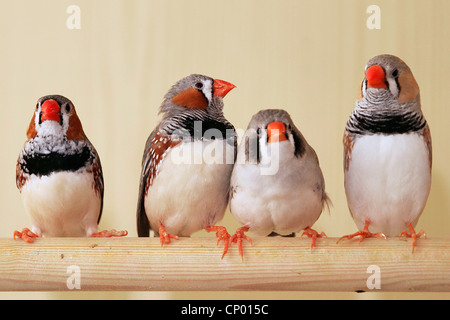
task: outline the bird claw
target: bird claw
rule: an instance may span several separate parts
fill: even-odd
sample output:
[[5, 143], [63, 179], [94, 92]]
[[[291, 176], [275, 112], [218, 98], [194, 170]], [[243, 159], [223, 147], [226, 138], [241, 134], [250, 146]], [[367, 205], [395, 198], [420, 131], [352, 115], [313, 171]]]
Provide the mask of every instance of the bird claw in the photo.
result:
[[217, 241], [217, 245], [219, 244], [222, 239], [224, 242], [224, 250], [222, 256], [222, 260], [228, 251], [229, 244], [231, 236], [227, 231], [225, 227], [221, 226], [208, 226], [204, 229], [208, 232], [216, 232]]
[[311, 238], [312, 239], [311, 244], [311, 251], [315, 245], [316, 239], [319, 238], [323, 237], [327, 237], [325, 233], [323, 232], [319, 234], [318, 232], [314, 230], [309, 227], [307, 227], [304, 231], [301, 236], [302, 237], [305, 235]]
[[13, 236], [14, 240], [17, 237], [27, 242], [28, 243], [32, 243], [35, 241], [33, 240], [39, 237], [39, 236], [34, 233], [29, 229], [28, 228], [24, 228], [22, 231], [22, 232], [15, 230]]
[[349, 240], [357, 236], [359, 236], [359, 243], [361, 243], [363, 239], [368, 238], [376, 238], [381, 237], [385, 239], [386, 239], [386, 235], [380, 232], [376, 233], [372, 233], [368, 231], [368, 226], [369, 228], [370, 221], [366, 221], [365, 224], [364, 229], [353, 234], [342, 236], [337, 242], [338, 244], [341, 240], [345, 239]]
[[409, 234], [406, 230], [405, 230], [401, 232], [399, 236], [401, 237], [404, 236], [408, 238], [412, 238], [412, 253], [414, 253], [414, 251], [416, 244], [416, 239], [422, 237], [420, 236], [424, 236], [424, 238], [427, 238], [427, 236], [424, 230], [420, 230], [419, 233], [416, 233], [411, 223], [408, 223], [407, 226], [410, 232]]
[[252, 240], [246, 235], [243, 233], [246, 232], [250, 229], [249, 228], [248, 226], [244, 226], [237, 229], [235, 234], [231, 237], [230, 241], [234, 243], [237, 243], [239, 249], [239, 253], [243, 262], [243, 259], [244, 261], [243, 254], [242, 239], [244, 239], [251, 243], [252, 245]]
[[128, 235], [128, 231], [124, 230], [125, 231], [117, 231], [114, 229], [110, 230], [105, 230], [95, 233], [92, 234], [91, 237], [103, 237], [101, 238], [108, 237], [121, 237], [126, 236]]
[[159, 230], [160, 242], [162, 247], [165, 244], [170, 244], [172, 239], [178, 240], [180, 238], [176, 235], [173, 235], [168, 233], [165, 229], [164, 225], [162, 224], [160, 224]]
[[368, 231], [363, 230], [355, 233], [354, 234], [346, 235], [340, 238], [337, 242], [338, 244], [341, 240], [345, 239], [349, 240], [357, 236], [359, 236], [359, 243], [360, 243], [366, 238], [378, 238], [380, 237], [386, 239], [386, 238], [385, 234], [381, 233], [372, 233]]

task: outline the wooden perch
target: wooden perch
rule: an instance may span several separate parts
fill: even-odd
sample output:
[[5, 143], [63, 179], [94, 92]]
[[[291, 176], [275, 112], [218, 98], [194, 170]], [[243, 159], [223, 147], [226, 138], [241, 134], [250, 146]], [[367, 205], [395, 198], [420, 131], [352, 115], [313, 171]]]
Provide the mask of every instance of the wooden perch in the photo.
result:
[[[158, 238], [45, 238], [36, 240], [32, 245], [19, 240], [0, 239], [0, 291], [45, 291], [77, 289], [76, 284], [83, 290], [177, 291], [182, 290], [236, 290], [359, 291], [450, 291], [450, 239], [418, 239], [415, 252], [411, 254], [411, 239], [398, 238], [380, 239], [366, 239], [359, 245], [357, 240], [345, 241], [336, 244], [337, 238], [318, 239], [314, 249], [310, 251], [310, 238], [253, 237], [253, 245], [244, 242], [244, 263], [240, 258], [236, 244], [231, 244], [227, 255], [222, 259], [223, 243], [217, 246], [215, 237], [195, 238], [182, 238], [162, 247]], [[377, 285], [382, 289], [369, 289], [368, 284]]]

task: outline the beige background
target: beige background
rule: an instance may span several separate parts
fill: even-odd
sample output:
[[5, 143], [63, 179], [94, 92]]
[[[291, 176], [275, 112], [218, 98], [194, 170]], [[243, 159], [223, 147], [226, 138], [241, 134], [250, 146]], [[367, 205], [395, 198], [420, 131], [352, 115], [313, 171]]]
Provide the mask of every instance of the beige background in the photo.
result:
[[[354, 105], [366, 61], [373, 56], [382, 53], [390, 53], [402, 57], [412, 69], [421, 89], [423, 111], [431, 127], [434, 157], [432, 190], [426, 209], [417, 227], [427, 230], [430, 237], [449, 237], [450, 217], [450, 171], [448, 167], [450, 153], [448, 148], [450, 105], [450, 36], [450, 1], [364, 1], [358, 0], [294, 1], [236, 1], [180, 0], [176, 1], [84, 0], [2, 1], [0, 7], [0, 86], [1, 90], [0, 145], [0, 237], [12, 237], [12, 231], [29, 225], [15, 182], [15, 162], [25, 140], [25, 133], [37, 99], [41, 96], [54, 93], [65, 95], [74, 102], [86, 133], [95, 146], [102, 160], [106, 188], [102, 228], [124, 228], [130, 230], [130, 236], [136, 236], [135, 215], [141, 158], [146, 138], [159, 120], [157, 112], [163, 96], [174, 82], [190, 73], [201, 73], [232, 82], [238, 87], [225, 98], [225, 116], [238, 128], [244, 129], [252, 115], [262, 108], [281, 107], [289, 111], [297, 125], [318, 154], [326, 181], [327, 190], [334, 204], [330, 212], [322, 215], [315, 227], [333, 237], [357, 231], [347, 208], [343, 186], [342, 149], [342, 134], [347, 119]], [[193, 298], [282, 298], [287, 299], [310, 298], [429, 298], [450, 297], [446, 294], [369, 294], [277, 292], [175, 293], [0, 293], [1, 298]], [[372, 3], [381, 7], [381, 30], [369, 30], [366, 26], [366, 9]], [[81, 9], [81, 30], [68, 30], [66, 7], [76, 3]], [[238, 226], [228, 211], [221, 224], [233, 229]]]

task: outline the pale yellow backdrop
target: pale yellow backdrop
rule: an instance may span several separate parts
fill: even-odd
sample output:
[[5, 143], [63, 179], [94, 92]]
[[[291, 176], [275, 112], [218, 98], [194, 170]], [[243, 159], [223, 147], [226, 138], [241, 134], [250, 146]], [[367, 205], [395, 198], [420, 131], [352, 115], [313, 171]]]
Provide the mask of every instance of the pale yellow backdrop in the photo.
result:
[[[314, 227], [335, 237], [357, 230], [347, 208], [343, 186], [342, 135], [347, 118], [353, 108], [366, 61], [374, 55], [385, 53], [397, 54], [410, 65], [420, 86], [423, 110], [431, 128], [433, 143], [433, 183], [428, 205], [417, 227], [426, 230], [430, 237], [450, 237], [450, 153], [448, 148], [450, 105], [450, 4], [449, 0], [411, 1], [363, 1], [359, 0], [293, 1], [232, 0], [222, 1], [192, 0], [165, 1], [135, 0], [21, 0], [9, 1], [1, 0], [0, 11], [0, 151], [0, 237], [12, 237], [12, 231], [29, 225], [15, 182], [15, 162], [25, 140], [25, 133], [37, 100], [41, 96], [54, 93], [65, 95], [73, 101], [89, 138], [94, 143], [103, 163], [105, 186], [105, 199], [101, 228], [124, 228], [130, 231], [130, 236], [136, 236], [135, 215], [141, 158], [146, 138], [159, 120], [157, 113], [164, 94], [175, 81], [191, 73], [200, 73], [232, 82], [238, 87], [225, 98], [225, 116], [238, 128], [244, 129], [252, 115], [262, 108], [285, 108], [318, 154], [329, 194], [334, 204], [330, 212], [322, 215]], [[83, 298], [97, 297], [122, 298], [312, 298], [449, 297], [449, 295], [365, 294], [327, 294], [292, 292], [208, 293], [157, 293], [34, 293], [4, 293], [0, 297]], [[372, 4], [380, 5], [381, 13], [381, 30], [370, 30], [366, 27], [367, 7]], [[78, 5], [81, 11], [81, 30], [69, 30], [65, 24], [70, 15], [65, 11], [69, 5]], [[221, 224], [233, 229], [238, 226], [228, 211]]]

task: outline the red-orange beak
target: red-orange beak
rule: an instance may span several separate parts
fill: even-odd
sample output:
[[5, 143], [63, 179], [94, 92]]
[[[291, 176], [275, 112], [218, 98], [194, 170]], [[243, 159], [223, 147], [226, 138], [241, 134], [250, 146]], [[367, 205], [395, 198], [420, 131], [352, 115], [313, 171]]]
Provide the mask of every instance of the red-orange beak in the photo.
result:
[[213, 96], [215, 97], [219, 96], [223, 98], [224, 96], [225, 98], [226, 94], [234, 88], [236, 87], [236, 86], [228, 82], [222, 80], [216, 79], [214, 79], [213, 88], [214, 93]]
[[366, 71], [367, 87], [370, 88], [382, 88], [386, 89], [387, 87], [385, 80], [385, 73], [382, 67], [378, 65], [371, 65]]
[[267, 125], [268, 142], [270, 143], [275, 142], [279, 142], [287, 140], [286, 134], [286, 130], [285, 125], [281, 122], [272, 122]]
[[44, 102], [41, 107], [42, 112], [41, 121], [52, 120], [59, 122], [61, 121], [59, 113], [60, 111], [60, 107], [58, 103], [54, 100], [50, 99], [45, 101]]

